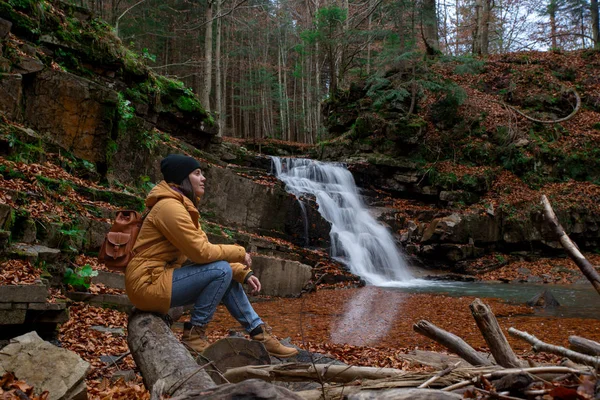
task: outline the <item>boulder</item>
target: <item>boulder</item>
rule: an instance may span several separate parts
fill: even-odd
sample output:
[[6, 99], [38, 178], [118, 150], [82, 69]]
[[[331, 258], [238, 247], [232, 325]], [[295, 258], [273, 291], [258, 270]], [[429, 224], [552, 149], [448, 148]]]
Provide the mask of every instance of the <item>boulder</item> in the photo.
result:
[[262, 284], [262, 294], [277, 296], [291, 296], [300, 294], [301, 290], [308, 282], [312, 275], [312, 269], [310, 266], [294, 261], [262, 256], [254, 256], [252, 268], [255, 274], [260, 280]]
[[41, 339], [35, 332], [31, 332], [13, 339], [0, 351], [0, 376], [9, 371], [14, 373], [17, 378], [25, 381], [30, 385], [34, 386], [34, 393], [38, 395], [45, 391], [49, 392], [48, 400], [66, 399], [87, 399], [87, 391], [85, 379], [90, 367], [89, 363], [83, 360], [75, 353], [66, 349], [58, 347]]

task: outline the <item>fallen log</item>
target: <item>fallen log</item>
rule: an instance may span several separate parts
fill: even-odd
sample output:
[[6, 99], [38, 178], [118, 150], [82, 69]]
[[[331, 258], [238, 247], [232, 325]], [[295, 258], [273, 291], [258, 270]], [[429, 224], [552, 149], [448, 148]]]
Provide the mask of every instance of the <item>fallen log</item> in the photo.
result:
[[129, 319], [128, 328], [128, 345], [135, 361], [141, 372], [145, 386], [155, 396], [154, 388], [157, 384], [157, 396], [165, 395], [172, 396], [181, 395], [197, 389], [207, 389], [216, 385], [207, 373], [195, 361], [188, 351], [172, 333], [170, 329], [162, 318], [154, 314], [141, 312], [133, 312]]
[[491, 361], [482, 356], [474, 349], [459, 337], [436, 326], [430, 322], [425, 320], [422, 320], [413, 325], [413, 330], [420, 334], [425, 336], [433, 340], [442, 345], [452, 352], [458, 355], [471, 364], [475, 366], [483, 366], [492, 365]]
[[479, 299], [475, 299], [469, 306], [477, 325], [490, 349], [490, 351], [498, 364], [506, 368], [520, 367], [522, 364], [510, 346], [498, 323], [496, 318], [489, 306], [485, 304]]
[[570, 349], [577, 352], [593, 356], [600, 356], [600, 343], [582, 337], [576, 336], [571, 336], [568, 338], [570, 345]]
[[296, 382], [301, 381], [310, 381], [334, 383], [348, 383], [357, 380], [362, 380], [367, 379], [374, 380], [395, 377], [405, 375], [406, 371], [390, 368], [362, 367], [355, 366], [299, 363], [287, 363], [276, 365], [248, 366], [228, 369], [223, 375], [230, 383], [239, 382], [249, 379], [261, 379], [269, 382], [274, 381]]
[[128, 345], [132, 355], [142, 375], [145, 386], [150, 391], [152, 399], [159, 399], [168, 396], [182, 400], [199, 398], [208, 399], [226, 399], [241, 393], [258, 393], [256, 398], [269, 399], [285, 398], [290, 399], [301, 399], [296, 395], [287, 389], [275, 386], [261, 381], [253, 380], [234, 385], [230, 384], [218, 387], [205, 370], [203, 366], [198, 365], [188, 351], [173, 334], [168, 326], [162, 318], [155, 314], [144, 312], [134, 311], [128, 321]]
[[561, 244], [569, 256], [579, 268], [587, 279], [591, 282], [596, 291], [600, 294], [600, 275], [595, 268], [585, 257], [580, 251], [576, 245], [569, 237], [564, 230], [557, 218], [546, 196], [542, 195], [541, 201], [544, 208], [544, 214], [549, 224], [558, 238]]
[[429, 389], [420, 389], [412, 388], [381, 390], [364, 389], [359, 386], [346, 386], [344, 387], [325, 388], [322, 390], [314, 390], [298, 392], [301, 398], [305, 400], [321, 400], [325, 399], [330, 400], [338, 399], [359, 400], [374, 400], [372, 399], [385, 400], [455, 400], [462, 399], [461, 395], [453, 393], [443, 392], [439, 390]]
[[600, 357], [596, 357], [576, 352], [563, 347], [549, 344], [542, 341], [527, 332], [520, 331], [512, 327], [508, 331], [511, 335], [532, 344], [534, 351], [539, 352], [545, 352], [554, 354], [569, 358], [571, 360], [581, 364], [590, 365], [599, 368], [600, 366]]

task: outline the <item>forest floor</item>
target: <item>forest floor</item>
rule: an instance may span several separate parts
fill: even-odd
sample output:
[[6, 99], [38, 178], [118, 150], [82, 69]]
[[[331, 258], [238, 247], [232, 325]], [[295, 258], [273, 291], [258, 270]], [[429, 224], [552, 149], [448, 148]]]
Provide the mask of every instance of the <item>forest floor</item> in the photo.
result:
[[[415, 349], [445, 352], [440, 345], [414, 332], [411, 326], [423, 318], [457, 335], [478, 350], [486, 351], [486, 345], [470, 313], [469, 305], [475, 298], [467, 296], [453, 297], [442, 294], [414, 294], [368, 286], [363, 288], [321, 289], [297, 298], [272, 298], [259, 295], [254, 303], [255, 310], [271, 327], [274, 335], [279, 338], [289, 338], [293, 344], [306, 350], [324, 353], [352, 365], [400, 368], [406, 370], [427, 370], [431, 368], [405, 360], [402, 356]], [[128, 356], [116, 366], [110, 366], [99, 360], [102, 355], [119, 355], [127, 352], [126, 337], [97, 332], [90, 327], [99, 324], [126, 328], [127, 315], [114, 310], [103, 309], [75, 303], [71, 308], [71, 319], [61, 327], [59, 339], [64, 347], [71, 349], [91, 363], [93, 368], [87, 382], [90, 398], [150, 398], [138, 375], [136, 381], [126, 383], [122, 381], [110, 382], [110, 378], [117, 369], [136, 369], [132, 357]], [[500, 300], [488, 298], [483, 301], [490, 305], [505, 333], [511, 327], [533, 333], [541, 340], [557, 345], [568, 346], [569, 335], [583, 336], [600, 342], [600, 319], [558, 318], [537, 315], [533, 308], [520, 304], [511, 304]], [[242, 327], [220, 305], [208, 330], [209, 339], [215, 341], [226, 336], [233, 331], [240, 332]], [[561, 358], [545, 353], [534, 353], [528, 344], [506, 336], [519, 357], [539, 363], [557, 363]], [[175, 334], [180, 336], [182, 323], [190, 317], [185, 314], [173, 327]], [[97, 287], [92, 290], [103, 290]]]

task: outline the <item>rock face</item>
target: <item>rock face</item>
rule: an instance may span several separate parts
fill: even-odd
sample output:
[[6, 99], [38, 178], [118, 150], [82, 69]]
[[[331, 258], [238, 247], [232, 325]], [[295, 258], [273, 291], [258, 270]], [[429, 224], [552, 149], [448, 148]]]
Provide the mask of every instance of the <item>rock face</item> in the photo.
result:
[[34, 387], [35, 393], [39, 395], [44, 391], [48, 391], [50, 400], [67, 399], [87, 399], [87, 391], [85, 380], [90, 365], [73, 352], [53, 345], [44, 341], [34, 332], [29, 333], [12, 339], [10, 344], [4, 347], [0, 353], [0, 376], [8, 371], [13, 372], [18, 379], [22, 379]]
[[252, 269], [261, 282], [263, 287], [262, 293], [266, 295], [279, 296], [287, 296], [298, 295], [311, 278], [311, 267], [298, 262], [262, 256], [253, 257], [253, 264]]
[[[201, 203], [200, 207], [202, 214], [222, 224], [244, 227], [252, 231], [260, 232], [270, 236], [284, 236], [299, 244], [305, 245], [304, 226], [302, 211], [295, 197], [287, 193], [281, 185], [270, 186], [259, 184], [236, 174], [229, 169], [212, 166], [205, 171], [207, 189]], [[310, 226], [308, 241], [309, 245], [322, 244], [329, 236], [330, 225], [312, 207], [306, 207]]]
[[116, 116], [116, 110], [118, 97], [116, 92], [86, 79], [65, 72], [46, 70], [40, 73], [36, 74], [32, 85], [28, 85], [25, 90], [25, 118], [28, 124], [43, 134], [47, 134], [53, 142], [70, 151], [75, 155], [86, 160], [96, 162], [105, 160], [107, 142], [110, 138]]

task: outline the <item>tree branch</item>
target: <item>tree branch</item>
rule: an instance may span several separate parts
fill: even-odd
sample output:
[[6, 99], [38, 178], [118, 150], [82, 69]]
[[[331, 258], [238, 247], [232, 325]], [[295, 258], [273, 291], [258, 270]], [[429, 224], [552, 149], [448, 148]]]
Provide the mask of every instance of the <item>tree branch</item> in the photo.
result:
[[569, 256], [579, 268], [587, 279], [591, 282], [596, 291], [600, 294], [600, 275], [595, 268], [585, 257], [571, 240], [559, 222], [546, 196], [542, 195], [541, 201], [544, 208], [544, 216], [563, 247]]

